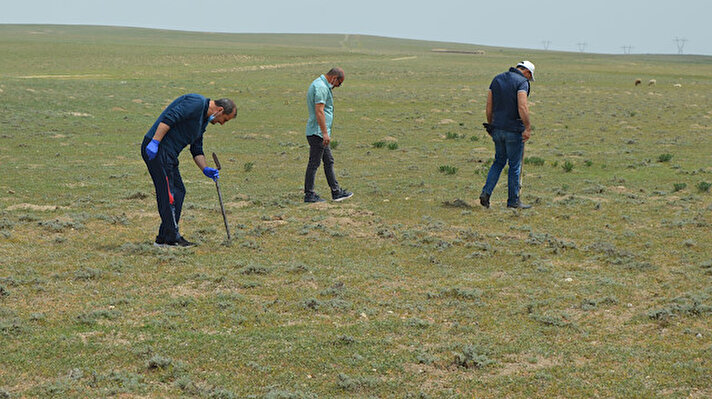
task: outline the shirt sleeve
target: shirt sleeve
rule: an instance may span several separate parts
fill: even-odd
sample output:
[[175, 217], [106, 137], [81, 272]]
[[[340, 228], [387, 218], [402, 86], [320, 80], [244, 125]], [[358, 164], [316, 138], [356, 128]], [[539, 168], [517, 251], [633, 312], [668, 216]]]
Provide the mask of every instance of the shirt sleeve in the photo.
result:
[[203, 148], [203, 135], [201, 134], [198, 139], [195, 140], [190, 146], [190, 151], [193, 157], [193, 158], [200, 155], [204, 155]]
[[328, 89], [324, 87], [317, 87], [315, 88], [314, 97], [314, 103], [317, 104], [321, 103], [322, 104], [326, 104], [328, 97]]
[[522, 80], [518, 86], [517, 91], [525, 91], [529, 96], [529, 88], [530, 88], [528, 80], [524, 79], [526, 80]]

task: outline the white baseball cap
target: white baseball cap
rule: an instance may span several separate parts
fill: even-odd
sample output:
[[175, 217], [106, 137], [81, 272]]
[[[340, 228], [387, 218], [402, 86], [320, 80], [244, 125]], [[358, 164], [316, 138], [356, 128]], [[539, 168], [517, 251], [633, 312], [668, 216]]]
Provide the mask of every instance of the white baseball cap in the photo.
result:
[[523, 67], [527, 69], [531, 72], [532, 77], [532, 81], [534, 81], [534, 75], [535, 67], [533, 63], [527, 60], [526, 60], [517, 64], [517, 67]]

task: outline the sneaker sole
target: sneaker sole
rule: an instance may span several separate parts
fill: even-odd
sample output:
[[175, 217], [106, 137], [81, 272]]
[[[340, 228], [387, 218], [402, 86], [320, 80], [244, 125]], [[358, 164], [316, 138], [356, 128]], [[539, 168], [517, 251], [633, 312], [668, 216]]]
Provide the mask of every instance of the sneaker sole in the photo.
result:
[[338, 202], [339, 202], [352, 197], [355, 194], [351, 193], [350, 195], [336, 199], [332, 200]]

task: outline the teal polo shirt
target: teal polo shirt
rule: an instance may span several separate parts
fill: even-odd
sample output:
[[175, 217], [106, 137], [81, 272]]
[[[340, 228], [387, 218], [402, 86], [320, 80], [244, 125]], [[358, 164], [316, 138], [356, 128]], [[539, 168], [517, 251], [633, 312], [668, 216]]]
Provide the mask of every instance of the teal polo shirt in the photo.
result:
[[316, 104], [324, 104], [324, 110], [328, 134], [331, 138], [331, 130], [333, 119], [334, 108], [332, 91], [325, 76], [322, 75], [311, 83], [307, 92], [307, 105], [309, 116], [306, 127], [306, 136], [315, 135], [323, 138], [321, 130], [317, 122], [315, 110]]

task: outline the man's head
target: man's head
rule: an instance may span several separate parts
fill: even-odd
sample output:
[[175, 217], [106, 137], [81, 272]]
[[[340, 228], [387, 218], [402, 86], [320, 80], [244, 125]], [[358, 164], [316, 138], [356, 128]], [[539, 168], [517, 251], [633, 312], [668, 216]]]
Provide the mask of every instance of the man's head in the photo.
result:
[[212, 101], [209, 107], [208, 112], [208, 117], [214, 115], [214, 118], [209, 122], [213, 124], [219, 123], [218, 124], [222, 125], [226, 122], [236, 117], [237, 111], [235, 103], [231, 100], [226, 98], [223, 98], [218, 100]]
[[333, 67], [325, 76], [328, 82], [333, 85], [334, 88], [338, 87], [342, 84], [345, 79], [345, 75], [343, 69], [337, 67]]
[[517, 68], [522, 71], [526, 78], [531, 81], [534, 81], [534, 73], [535, 67], [533, 63], [527, 60], [526, 60], [517, 64]]

